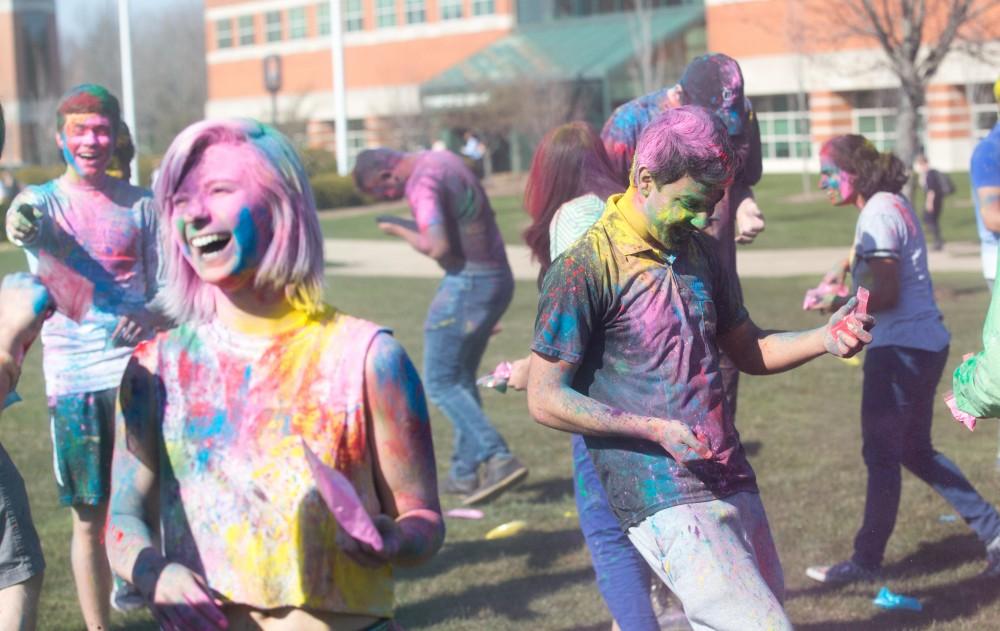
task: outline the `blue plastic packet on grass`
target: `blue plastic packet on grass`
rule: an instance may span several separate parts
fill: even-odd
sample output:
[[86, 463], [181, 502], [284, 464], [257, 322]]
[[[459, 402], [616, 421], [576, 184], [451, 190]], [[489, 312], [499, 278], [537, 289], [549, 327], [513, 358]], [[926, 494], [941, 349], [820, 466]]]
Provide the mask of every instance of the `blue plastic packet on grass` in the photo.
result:
[[919, 600], [913, 597], [893, 593], [884, 585], [873, 600], [873, 604], [884, 609], [901, 610], [918, 611], [922, 611], [922, 605]]
[[17, 392], [12, 390], [8, 393], [3, 402], [1, 409], [6, 409], [12, 405], [21, 401], [22, 399]]

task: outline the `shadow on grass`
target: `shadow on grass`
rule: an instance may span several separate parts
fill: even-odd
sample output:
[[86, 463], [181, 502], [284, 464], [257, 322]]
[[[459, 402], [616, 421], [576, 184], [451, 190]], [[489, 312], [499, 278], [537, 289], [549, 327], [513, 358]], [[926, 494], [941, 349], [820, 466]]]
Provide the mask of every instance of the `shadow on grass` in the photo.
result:
[[[1000, 580], [973, 576], [961, 580], [908, 591], [906, 595], [918, 598], [924, 607], [922, 612], [876, 611], [875, 615], [865, 620], [839, 620], [800, 624], [795, 628], [815, 630], [877, 630], [895, 628], [923, 628], [974, 615], [980, 609], [1000, 599]], [[943, 540], [921, 544], [916, 551], [904, 558], [883, 568], [882, 579], [878, 582], [852, 586], [851, 591], [859, 596], [868, 591], [873, 598], [880, 584], [893, 580], [941, 573], [962, 565], [984, 560], [983, 546], [973, 535], [951, 535]], [[787, 599], [829, 593], [839, 588], [820, 585], [809, 588], [789, 591]]]
[[[921, 543], [916, 551], [897, 561], [883, 567], [878, 583], [917, 576], [924, 576], [941, 572], [984, 558], [983, 545], [971, 534], [956, 534], [937, 541]], [[834, 586], [817, 583], [807, 588], [786, 590], [786, 602], [798, 598], [825, 594], [846, 589], [857, 592], [860, 585], [875, 585], [875, 581], [868, 584], [856, 584], [852, 586]], [[873, 599], [878, 587], [873, 587], [872, 595]]]
[[573, 484], [571, 479], [566, 477], [541, 480], [523, 484], [517, 488], [518, 495], [528, 495], [523, 499], [532, 503], [542, 503], [557, 502], [572, 495], [573, 491]]
[[563, 556], [579, 549], [583, 544], [583, 537], [578, 528], [549, 532], [529, 531], [514, 537], [490, 541], [463, 541], [446, 544], [429, 564], [400, 572], [400, 576], [408, 580], [433, 577], [460, 565], [469, 567], [505, 558], [527, 556], [526, 566], [540, 570], [497, 583], [490, 582], [486, 576], [483, 581], [467, 585], [465, 589], [436, 596], [400, 607], [397, 612], [398, 619], [407, 621], [408, 625], [423, 626], [454, 619], [456, 615], [472, 617], [483, 611], [490, 611], [509, 620], [529, 620], [541, 614], [531, 610], [531, 602], [577, 583], [588, 583], [594, 580], [593, 570], [589, 567], [553, 573], [547, 571]]
[[397, 619], [406, 621], [407, 626], [421, 627], [453, 620], [457, 617], [474, 617], [484, 611], [510, 621], [529, 622], [536, 619], [546, 619], [546, 612], [532, 611], [531, 606], [535, 599], [544, 598], [573, 584], [593, 581], [593, 572], [590, 567], [560, 572], [516, 577], [498, 584], [473, 584], [463, 590], [433, 597], [414, 604], [403, 606], [397, 609]]
[[795, 627], [799, 630], [832, 631], [876, 631], [902, 628], [915, 629], [932, 627], [940, 628], [950, 622], [975, 615], [980, 609], [993, 603], [1000, 597], [997, 579], [988, 579], [977, 576], [973, 576], [957, 582], [938, 585], [912, 591], [906, 595], [918, 598], [923, 606], [922, 612], [897, 611], [879, 611], [867, 620], [837, 620], [800, 624]]

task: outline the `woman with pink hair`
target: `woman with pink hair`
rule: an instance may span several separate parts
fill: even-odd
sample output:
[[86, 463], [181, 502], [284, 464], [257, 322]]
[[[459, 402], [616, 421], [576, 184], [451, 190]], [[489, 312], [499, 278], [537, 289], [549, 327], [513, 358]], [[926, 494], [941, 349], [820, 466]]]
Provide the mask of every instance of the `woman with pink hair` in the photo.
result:
[[[170, 629], [391, 629], [393, 612], [392, 566], [424, 562], [438, 550], [445, 534], [436, 491], [435, 465], [427, 412], [420, 381], [404, 350], [383, 328], [324, 305], [322, 242], [313, 196], [301, 164], [287, 139], [274, 129], [249, 119], [199, 122], [180, 133], [167, 152], [156, 187], [168, 287], [166, 307], [180, 325], [137, 347], [123, 378], [117, 422], [108, 546], [114, 572], [135, 584], [162, 625]], [[335, 519], [325, 501], [331, 478], [347, 478], [358, 505]], [[363, 542], [350, 523], [373, 523], [375, 536]], [[162, 528], [162, 547], [153, 543], [157, 521]]]

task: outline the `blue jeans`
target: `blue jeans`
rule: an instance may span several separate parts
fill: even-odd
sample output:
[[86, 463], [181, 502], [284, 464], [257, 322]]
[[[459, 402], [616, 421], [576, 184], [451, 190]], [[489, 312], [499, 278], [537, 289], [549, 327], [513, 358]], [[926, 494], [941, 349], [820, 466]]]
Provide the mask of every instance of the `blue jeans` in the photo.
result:
[[935, 352], [895, 346], [868, 349], [865, 357], [861, 415], [862, 419], [863, 456], [868, 471], [868, 478], [864, 520], [856, 536], [853, 560], [864, 568], [875, 569], [881, 565], [886, 544], [894, 528], [900, 498], [902, 465], [930, 486], [947, 501], [985, 544], [1000, 534], [1000, 514], [973, 487], [954, 463], [934, 449], [931, 442], [931, 426], [935, 391], [948, 356], [948, 348]]
[[621, 528], [618, 520], [612, 512], [605, 492], [582, 437], [574, 434], [572, 440], [575, 497], [581, 527], [591, 556], [597, 579], [597, 585], [610, 612], [622, 631], [658, 631], [659, 626], [650, 601], [650, 568]]
[[424, 327], [424, 383], [428, 397], [452, 423], [454, 428], [454, 448], [451, 460], [450, 475], [457, 480], [475, 478], [480, 464], [496, 455], [510, 455], [506, 443], [485, 415], [475, 381], [480, 361], [486, 349], [492, 330], [511, 302], [514, 284], [510, 268], [467, 269], [447, 274], [441, 282], [429, 308]]

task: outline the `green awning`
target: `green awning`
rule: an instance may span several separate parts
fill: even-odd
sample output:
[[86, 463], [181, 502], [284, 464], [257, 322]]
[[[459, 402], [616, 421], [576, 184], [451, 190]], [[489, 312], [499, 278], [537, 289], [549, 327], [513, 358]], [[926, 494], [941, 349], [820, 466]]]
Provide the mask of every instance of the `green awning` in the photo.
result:
[[[509, 83], [527, 77], [539, 80], [554, 80], [601, 79], [633, 58], [635, 54], [635, 40], [631, 31], [636, 28], [635, 15], [629, 11], [578, 18], [564, 18], [540, 24], [526, 25], [424, 83], [420, 90], [426, 94], [439, 94], [467, 90], [492, 84]], [[699, 3], [651, 10], [650, 36], [654, 45], [676, 38], [693, 25], [704, 22], [704, 7]]]

